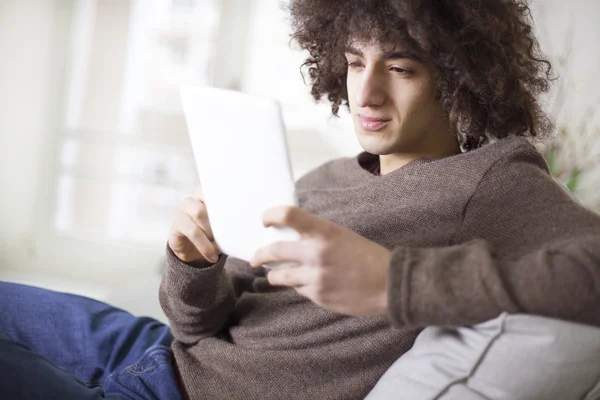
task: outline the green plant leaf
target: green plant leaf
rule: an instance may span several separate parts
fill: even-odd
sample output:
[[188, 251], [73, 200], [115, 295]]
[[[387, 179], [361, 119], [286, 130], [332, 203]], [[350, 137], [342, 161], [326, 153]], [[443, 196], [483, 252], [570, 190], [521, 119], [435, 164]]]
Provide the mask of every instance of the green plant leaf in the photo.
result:
[[575, 169], [570, 172], [569, 177], [566, 183], [567, 188], [573, 193], [575, 193], [578, 189], [581, 176], [581, 172], [579, 169]]
[[556, 149], [554, 145], [553, 145], [547, 153], [546, 157], [546, 161], [548, 165], [550, 172], [552, 176], [556, 177], [558, 170], [557, 172]]

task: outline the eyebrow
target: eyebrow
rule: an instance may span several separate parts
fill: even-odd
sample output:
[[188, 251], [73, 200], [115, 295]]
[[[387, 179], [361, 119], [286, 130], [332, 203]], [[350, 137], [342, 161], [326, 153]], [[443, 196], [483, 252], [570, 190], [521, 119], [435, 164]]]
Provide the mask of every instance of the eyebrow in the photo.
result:
[[[389, 52], [384, 52], [380, 58], [386, 60], [408, 59], [416, 61], [422, 61], [422, 58], [412, 52], [408, 51], [393, 51]], [[345, 49], [345, 53], [355, 55], [360, 57], [364, 57], [363, 52], [359, 50], [352, 46], [347, 46]]]

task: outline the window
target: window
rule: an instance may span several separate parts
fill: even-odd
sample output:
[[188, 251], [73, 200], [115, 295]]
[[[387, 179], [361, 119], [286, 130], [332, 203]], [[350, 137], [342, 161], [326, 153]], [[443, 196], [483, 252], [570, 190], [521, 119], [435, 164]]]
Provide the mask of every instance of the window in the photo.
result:
[[276, 98], [282, 103], [296, 177], [329, 158], [352, 153], [358, 148], [350, 134], [348, 119], [329, 118], [330, 110], [327, 105], [315, 106], [298, 70], [306, 55], [290, 49], [286, 15], [278, 1], [260, 0], [239, 2], [231, 0], [77, 0], [72, 36], [64, 133], [60, 150], [53, 226], [59, 233], [72, 237], [145, 246], [161, 251], [175, 210], [181, 199], [197, 185], [197, 177], [178, 94], [180, 85], [187, 84], [227, 87]]
[[72, 42], [71, 71], [65, 120], [66, 126], [61, 152], [54, 226], [61, 232], [75, 234], [80, 237], [130, 241], [145, 244], [164, 242], [167, 228], [173, 213], [173, 207], [196, 182], [194, 162], [188, 146], [186, 128], [179, 106], [178, 87], [183, 84], [209, 85], [211, 63], [214, 58], [220, 13], [218, 1], [155, 0], [151, 1], [87, 0], [78, 2]]

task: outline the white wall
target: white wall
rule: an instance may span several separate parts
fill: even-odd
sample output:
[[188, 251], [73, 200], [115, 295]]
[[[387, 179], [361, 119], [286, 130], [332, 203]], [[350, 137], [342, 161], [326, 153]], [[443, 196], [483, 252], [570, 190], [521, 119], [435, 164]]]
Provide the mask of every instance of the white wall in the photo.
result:
[[[49, 274], [60, 272], [66, 275], [102, 280], [116, 270], [129, 269], [136, 261], [154, 271], [157, 257], [142, 252], [118, 249], [108, 245], [71, 240], [53, 235], [51, 216], [54, 209], [55, 175], [58, 150], [61, 143], [66, 95], [67, 60], [70, 30], [74, 8], [74, 0], [0, 0], [0, 53], [2, 57], [0, 68], [0, 180], [3, 189], [0, 198], [0, 271], [11, 269], [29, 270]], [[98, 254], [106, 255], [112, 262], [97, 258]], [[121, 0], [110, 0], [116, 4]]]
[[2, 190], [0, 208], [0, 260], [11, 258], [32, 257], [34, 249], [33, 239], [36, 226], [36, 197], [39, 192], [43, 155], [48, 151], [53, 151], [52, 147], [42, 147], [46, 134], [52, 135], [51, 123], [57, 99], [53, 92], [52, 43], [57, 4], [53, 1], [23, 0], [16, 1], [0, 0], [0, 52], [2, 59], [0, 63], [0, 184]]

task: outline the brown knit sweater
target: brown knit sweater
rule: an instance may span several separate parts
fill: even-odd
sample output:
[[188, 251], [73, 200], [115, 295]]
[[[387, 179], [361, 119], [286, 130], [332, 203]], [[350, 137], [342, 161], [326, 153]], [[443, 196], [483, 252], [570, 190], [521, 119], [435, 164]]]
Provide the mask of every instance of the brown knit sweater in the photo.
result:
[[447, 158], [417, 160], [385, 176], [376, 176], [363, 169], [376, 157], [365, 153], [357, 157], [332, 161], [300, 179], [297, 185], [301, 207], [319, 216], [345, 226], [394, 251], [389, 271], [389, 315], [357, 318], [336, 314], [320, 308], [288, 288], [271, 287], [259, 271], [240, 261], [222, 256], [217, 264], [198, 267], [183, 264], [168, 250], [169, 265], [161, 286], [160, 302], [172, 325], [176, 361], [191, 399], [291, 400], [296, 399], [363, 399], [390, 365], [411, 347], [420, 327], [443, 324], [454, 325], [474, 324], [493, 318], [503, 311], [531, 313], [600, 325], [600, 217], [578, 205], [549, 175], [544, 160], [525, 139], [509, 138], [471, 152]]

